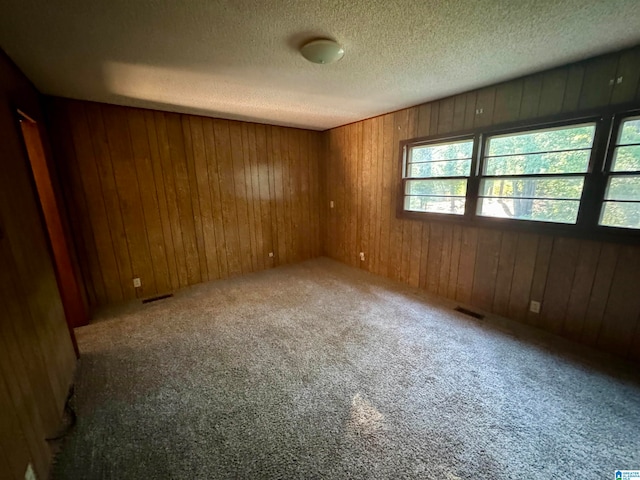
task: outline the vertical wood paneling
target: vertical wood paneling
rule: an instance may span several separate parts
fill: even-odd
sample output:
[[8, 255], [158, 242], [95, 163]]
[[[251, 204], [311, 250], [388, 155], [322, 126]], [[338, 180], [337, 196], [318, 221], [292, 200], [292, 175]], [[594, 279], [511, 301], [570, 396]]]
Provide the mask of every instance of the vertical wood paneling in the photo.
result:
[[429, 135], [431, 119], [431, 104], [422, 104], [418, 109], [418, 121], [416, 137], [421, 137]]
[[403, 223], [395, 216], [396, 206], [394, 200], [396, 192], [394, 187], [399, 181], [399, 173], [398, 162], [393, 160], [396, 157], [397, 147], [401, 137], [400, 130], [406, 127], [407, 110], [392, 114], [392, 136], [387, 138], [386, 147], [388, 144], [389, 180], [389, 194], [391, 199], [388, 203], [389, 227], [389, 249], [387, 259], [387, 271], [390, 278], [397, 280], [401, 280], [402, 255], [402, 237], [403, 231], [402, 227]]
[[349, 203], [351, 207], [350, 218], [352, 219], [349, 223], [350, 228], [349, 243], [350, 258], [353, 266], [360, 267], [359, 250], [360, 217], [362, 208], [361, 203], [360, 173], [361, 167], [360, 143], [362, 122], [358, 122], [349, 126], [347, 130], [349, 137], [349, 156], [357, 160], [350, 163], [352, 167], [350, 171], [350, 194], [351, 200]]
[[434, 222], [430, 224], [429, 234], [430, 236], [428, 245], [427, 276], [426, 287], [427, 291], [434, 294], [438, 293], [440, 277], [440, 272], [442, 257], [442, 251], [444, 224]]
[[[8, 463], [7, 474], [10, 474], [9, 478], [16, 480], [21, 480], [28, 464], [32, 459], [30, 450], [30, 446], [20, 423], [16, 408], [11, 398], [8, 387], [3, 374], [0, 377], [0, 405], [3, 413], [0, 417], [0, 426], [3, 433], [0, 437], [3, 452], [7, 452], [5, 455]], [[3, 356], [2, 360], [6, 360]]]
[[[262, 239], [261, 249], [262, 267], [267, 268], [273, 267], [274, 258], [267, 256], [274, 251], [274, 246], [272, 224], [272, 218], [270, 180], [270, 174], [269, 157], [266, 136], [266, 127], [263, 125], [255, 125], [255, 143], [252, 148], [252, 153], [254, 157], [254, 197], [260, 210], [261, 222], [261, 230], [260, 234]], [[319, 239], [319, 220], [313, 221], [312, 219], [311, 224], [312, 233], [310, 242], [315, 245]], [[309, 171], [313, 170], [315, 163], [310, 157]], [[315, 197], [311, 191], [309, 203]]]
[[573, 282], [580, 244], [578, 240], [559, 237], [554, 239], [543, 296], [544, 300], [538, 325], [545, 329], [559, 334], [562, 330], [569, 297]]
[[424, 222], [422, 230], [421, 257], [420, 263], [419, 286], [422, 289], [426, 290], [428, 281], [428, 255], [430, 239], [430, 235], [431, 223]]
[[[168, 277], [166, 283], [167, 290], [175, 289], [179, 287], [179, 280], [176, 259], [174, 253], [174, 243], [167, 197], [167, 189], [165, 185], [165, 174], [163, 171], [162, 161], [159, 144], [157, 126], [155, 122], [154, 113], [150, 111], [145, 111], [144, 114], [147, 133], [147, 139], [149, 147], [149, 161], [152, 167], [152, 173], [156, 191], [158, 215], [161, 223], [162, 233], [163, 250], [165, 253], [165, 259]], [[162, 275], [156, 275], [156, 279], [161, 279]], [[161, 282], [158, 289], [162, 288]], [[87, 219], [84, 220], [89, 223]]]
[[430, 115], [429, 130], [428, 135], [436, 135], [438, 132], [439, 115], [440, 105], [440, 101], [436, 101], [431, 104]]
[[640, 49], [637, 49], [624, 52], [620, 56], [616, 74], [616, 83], [613, 89], [611, 101], [612, 104], [629, 102], [633, 101], [640, 82], [640, 68], [637, 67], [640, 63]]
[[393, 165], [391, 153], [393, 146], [390, 141], [393, 137], [393, 131], [395, 127], [392, 113], [383, 116], [382, 129], [382, 134], [380, 138], [379, 153], [379, 160], [381, 167], [381, 215], [380, 238], [380, 246], [378, 260], [378, 273], [388, 277], [389, 249], [390, 215], [394, 214], [392, 210], [392, 202], [394, 197], [392, 182], [392, 174], [394, 167], [397, 168], [397, 165]]
[[504, 232], [502, 238], [499, 256], [492, 310], [494, 312], [507, 317], [509, 313], [509, 302], [511, 295], [511, 288], [513, 284], [513, 276], [517, 245], [518, 235], [512, 232]]
[[571, 112], [577, 110], [580, 97], [583, 88], [584, 72], [584, 64], [576, 64], [567, 67], [567, 80], [564, 95], [562, 102], [562, 112]]
[[422, 251], [422, 246], [423, 224], [419, 222], [410, 222], [411, 228], [411, 234], [410, 267], [408, 283], [414, 287], [418, 287], [420, 280], [420, 274]]
[[286, 210], [283, 181], [284, 169], [284, 160], [281, 134], [284, 132], [276, 127], [271, 127], [271, 136], [272, 169], [274, 177], [274, 199], [276, 206], [275, 210], [277, 219], [276, 224], [277, 248], [276, 259], [278, 263], [287, 263], [287, 246], [286, 242], [287, 234], [285, 219]]
[[476, 102], [475, 111], [482, 110], [476, 114], [473, 125], [475, 128], [490, 125], [492, 122], [495, 105], [496, 91], [496, 87], [488, 87], [478, 91]]
[[[478, 127], [537, 118], [627, 101], [639, 93], [640, 64], [637, 60], [640, 50], [636, 49], [544, 72], [330, 130], [326, 134], [328, 145], [325, 187], [334, 199], [339, 199], [326, 224], [325, 247], [329, 256], [353, 265], [359, 251], [364, 251], [368, 261], [363, 267], [373, 272], [470, 305], [516, 319], [588, 344], [613, 351], [631, 358], [640, 357], [635, 350], [640, 343], [639, 308], [634, 294], [630, 292], [632, 266], [636, 264], [639, 247], [621, 247], [617, 245], [554, 236], [486, 229], [435, 221], [416, 221], [396, 218], [397, 194], [400, 182], [397, 152], [399, 139], [454, 133]], [[531, 300], [540, 302], [543, 310], [538, 314], [529, 310]], [[607, 82], [615, 75], [623, 75], [623, 82], [612, 87]], [[623, 342], [616, 343], [621, 335], [627, 336]]]
[[[362, 134], [361, 143], [362, 147], [361, 178], [361, 231], [359, 245], [360, 252], [370, 252], [371, 224], [371, 211], [374, 204], [374, 199], [372, 193], [372, 166], [376, 164], [372, 160], [372, 139], [371, 131], [373, 122], [369, 120], [362, 123]], [[370, 260], [369, 256], [365, 254], [365, 261], [361, 261], [361, 268], [369, 270]]]
[[[231, 150], [230, 166], [232, 173], [234, 189], [234, 202], [236, 211], [235, 228], [237, 231], [239, 243], [239, 257], [241, 268], [241, 273], [248, 273], [252, 271], [252, 263], [251, 239], [249, 225], [249, 217], [247, 199], [247, 187], [244, 172], [244, 163], [242, 139], [242, 125], [236, 122], [229, 122], [229, 131]], [[290, 208], [290, 175], [286, 175], [289, 182], [286, 195], [287, 199], [287, 204]], [[292, 228], [291, 223], [289, 223], [289, 233]], [[290, 242], [287, 249], [291, 250]]]
[[453, 119], [451, 129], [453, 131], [459, 131], [464, 129], [465, 117], [467, 102], [467, 94], [462, 94], [454, 97], [454, 108]]
[[500, 256], [500, 250], [502, 238], [502, 232], [495, 230], [480, 229], [478, 237], [478, 242], [477, 247], [478, 253], [475, 260], [476, 265], [470, 302], [486, 310], [491, 310], [492, 306]]
[[466, 102], [464, 124], [464, 130], [469, 130], [473, 128], [475, 118], [476, 114], [475, 112], [477, 99], [477, 91], [473, 91], [466, 94]]
[[521, 321], [526, 319], [529, 306], [531, 287], [534, 275], [539, 237], [537, 235], [525, 234], [519, 234], [517, 244], [512, 277], [507, 316]]
[[[535, 263], [530, 292], [530, 299], [544, 304], [544, 295], [552, 251], [553, 241], [553, 237], [541, 236], [538, 242]], [[536, 313], [529, 311], [527, 313], [526, 322], [533, 325], [539, 325], [541, 321], [540, 317], [542, 312]]]
[[533, 75], [526, 77], [523, 81], [523, 93], [521, 101], [519, 119], [524, 120], [536, 117], [538, 113], [538, 109], [542, 87], [542, 75]]
[[513, 121], [517, 120], [519, 117], [521, 101], [522, 101], [523, 84], [523, 80], [516, 80], [498, 86], [496, 90], [495, 107], [493, 122], [498, 123]]
[[611, 285], [610, 292], [597, 344], [606, 350], [623, 355], [628, 355], [629, 351], [640, 313], [640, 295], [638, 295], [638, 273], [640, 269], [640, 248], [624, 245], [621, 249]]
[[[187, 164], [188, 158], [185, 150], [190, 144], [190, 138], [185, 145], [185, 136], [191, 133], [186, 131], [181, 116], [177, 114], [165, 114], [169, 146], [170, 162], [168, 166], [173, 176], [173, 182], [175, 186], [177, 212], [179, 232], [182, 242], [183, 249], [184, 271], [186, 271], [186, 279], [183, 274], [184, 285], [189, 285], [197, 283], [202, 280], [197, 247], [194, 206], [191, 200], [191, 191]], [[154, 293], [150, 290], [147, 294]]]
[[452, 236], [451, 259], [449, 270], [449, 279], [446, 296], [451, 299], [455, 299], [456, 297], [458, 277], [462, 243], [462, 227], [455, 225], [453, 228]]
[[[0, 157], [3, 163], [0, 178], [0, 302], [0, 479], [23, 480], [28, 463], [32, 464], [38, 478], [48, 478], [51, 454], [45, 439], [58, 429], [67, 392], [72, 380], [75, 364], [75, 357], [65, 318], [45, 229], [41, 221], [39, 201], [33, 182], [33, 174], [15, 116], [16, 107], [25, 112], [43, 127], [45, 122], [39, 106], [39, 95], [1, 51], [0, 54]], [[106, 297], [101, 283], [92, 279], [87, 289], [90, 298]], [[74, 231], [88, 237], [93, 234], [86, 223], [76, 222], [74, 217]], [[74, 142], [70, 139], [55, 152], [63, 150], [75, 155]], [[69, 180], [81, 190], [82, 185], [77, 176]], [[89, 253], [92, 264], [98, 263], [95, 250]], [[44, 144], [47, 138], [41, 128]]]
[[171, 157], [171, 149], [167, 124], [167, 116], [160, 112], [155, 112], [156, 128], [161, 165], [161, 169], [163, 173], [162, 177], [158, 176], [155, 180], [162, 180], [162, 185], [166, 192], [168, 219], [167, 219], [171, 228], [171, 241], [173, 249], [168, 252], [169, 262], [175, 261], [177, 276], [172, 284], [174, 288], [178, 288], [188, 285], [187, 266], [178, 206], [178, 198], [179, 194], [176, 187]]
[[[158, 291], [167, 292], [171, 290], [167, 259], [165, 249], [164, 234], [160, 218], [158, 198], [156, 188], [141, 188], [140, 193], [143, 214], [153, 278], [156, 283]], [[148, 179], [154, 184], [154, 175], [151, 163], [151, 157], [147, 129], [143, 111], [132, 109], [127, 110], [131, 137], [133, 160], [137, 178], [142, 182]]]
[[450, 97], [440, 102], [437, 131], [438, 134], [450, 133], [453, 129], [454, 112], [455, 102], [455, 97]]
[[590, 109], [609, 104], [613, 90], [618, 62], [618, 55], [598, 57], [598, 58], [585, 62], [585, 70], [582, 88], [578, 107], [581, 109]]
[[[89, 275], [93, 307], [158, 294], [200, 282], [259, 270], [320, 255], [320, 185], [319, 172], [321, 134], [315, 132], [97, 104], [93, 103], [55, 99], [50, 113], [54, 124], [69, 125], [68, 131], [57, 129], [57, 152], [70, 152], [69, 145], [73, 146], [73, 155], [61, 155], [57, 160], [65, 174], [65, 184], [71, 209], [83, 218], [75, 219], [82, 225], [79, 252], [83, 269]], [[360, 195], [359, 172], [353, 170], [348, 180], [354, 183], [350, 195]], [[142, 286], [137, 292], [132, 283], [134, 277], [141, 277]], [[356, 231], [353, 227], [350, 246], [354, 246]], [[355, 204], [353, 197], [341, 205]]]
[[545, 73], [542, 77], [542, 84], [537, 114], [540, 116], [547, 116], [560, 113], [562, 106], [562, 101], [565, 95], [565, 91], [567, 75], [566, 69], [558, 69]]
[[601, 244], [596, 242], [592, 242], [584, 241], [577, 247], [579, 251], [575, 272], [571, 285], [562, 333], [567, 337], [579, 340], [582, 333], [584, 318], [588, 307], [589, 299], [593, 292], [592, 289], [596, 271]]
[[[105, 289], [97, 252], [95, 248], [94, 233], [90, 222], [86, 220], [89, 216], [81, 178], [76, 169], [65, 169], [58, 167], [58, 174], [74, 185], [72, 192], [67, 189], [63, 190], [64, 202], [67, 207], [68, 217], [75, 220], [70, 222], [70, 227], [73, 237], [81, 240], [73, 242], [80, 257], [86, 258], [88, 263], [92, 265], [92, 268], [84, 262], [79, 265], [88, 299], [88, 304], [94, 304], [107, 301]], [[54, 156], [65, 156], [70, 159], [70, 163], [76, 164], [74, 147], [69, 138], [62, 133], [69, 131], [69, 126], [66, 121], [53, 124], [52, 135], [57, 138], [64, 138], [68, 140], [55, 145]], [[99, 272], [99, 275], [93, 276], [91, 272]], [[57, 115], [64, 119], [65, 115]]]
[[477, 252], [478, 230], [475, 228], [463, 228], [462, 235], [462, 242], [458, 272], [458, 286], [455, 299], [465, 303], [471, 303], [472, 290], [476, 264], [475, 263]]
[[[208, 276], [206, 250], [204, 246], [204, 232], [202, 218], [202, 208], [201, 203], [203, 200], [199, 193], [195, 170], [197, 142], [194, 145], [194, 134], [193, 130], [194, 124], [189, 117], [182, 117], [182, 125], [185, 144], [186, 168], [190, 195], [192, 200], [191, 215], [193, 219], [198, 263], [199, 281], [207, 280]], [[202, 169], [202, 173], [206, 172], [206, 169]]]
[[582, 341], [593, 346], [597, 342], [602, 324], [605, 311], [609, 302], [613, 278], [618, 260], [620, 248], [618, 245], [612, 245], [604, 244], [599, 255], [595, 277], [589, 302], [581, 337]]
[[201, 263], [201, 270], [206, 271], [203, 280], [211, 280], [220, 278], [216, 234], [216, 220], [213, 213], [213, 207], [211, 202], [210, 185], [212, 181], [209, 176], [209, 171], [205, 141], [204, 120], [198, 117], [190, 117], [189, 122], [193, 152], [195, 179], [195, 188], [197, 192], [200, 214], [200, 227], [202, 231], [202, 239], [199, 248]]
[[374, 218], [372, 251], [368, 253], [369, 257], [373, 260], [372, 271], [379, 274], [381, 270], [379, 253], [381, 249], [381, 230], [383, 211], [382, 192], [384, 187], [383, 182], [383, 173], [382, 173], [384, 162], [380, 161], [380, 158], [383, 153], [383, 149], [381, 143], [384, 137], [383, 126], [384, 122], [383, 117], [374, 118], [374, 128], [372, 131], [372, 158], [376, 166], [375, 170], [376, 174], [375, 199], [375, 213]]
[[439, 278], [437, 284], [437, 294], [446, 297], [448, 293], [448, 287], [450, 272], [451, 258], [452, 252], [453, 226], [446, 223], [443, 227], [443, 232], [441, 252], [440, 267]]
[[[106, 291], [105, 302], [114, 302], [123, 299], [123, 291], [120, 283], [114, 284], [104, 282], [104, 277], [119, 278], [120, 274], [119, 262], [126, 261], [118, 258], [118, 252], [111, 248], [112, 236], [117, 235], [121, 229], [109, 222], [109, 212], [114, 212], [116, 205], [105, 202], [102, 190], [111, 187], [110, 172], [97, 168], [101, 163], [102, 147], [101, 137], [94, 133], [96, 137], [95, 148], [92, 144], [88, 129], [89, 122], [95, 122], [93, 112], [85, 112], [83, 106], [78, 104], [70, 104], [67, 113], [68, 121], [76, 156], [68, 157], [69, 162], [66, 166], [66, 170], [77, 172], [77, 176], [81, 181], [83, 185], [73, 184], [75, 194], [72, 199], [77, 202], [86, 202], [87, 209], [84, 213], [80, 203], [74, 203], [78, 213], [88, 214], [89, 218], [83, 218], [83, 223], [88, 223], [92, 225], [93, 237], [86, 237], [82, 240], [87, 243], [87, 252], [93, 250], [94, 243], [98, 258], [95, 262], [90, 257], [83, 262], [91, 271], [91, 275], [94, 284], [103, 283]], [[92, 222], [93, 218], [102, 219], [98, 222]], [[101, 196], [96, 196], [94, 192], [101, 192]]]

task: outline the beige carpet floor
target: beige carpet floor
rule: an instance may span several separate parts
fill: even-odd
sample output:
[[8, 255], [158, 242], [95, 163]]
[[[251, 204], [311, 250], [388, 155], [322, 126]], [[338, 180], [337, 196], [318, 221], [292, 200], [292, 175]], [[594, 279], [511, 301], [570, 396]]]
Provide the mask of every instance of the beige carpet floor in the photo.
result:
[[454, 304], [323, 258], [182, 290], [172, 298], [145, 305], [136, 303], [103, 312], [92, 324], [77, 331], [81, 353], [73, 402], [79, 418], [55, 462], [54, 479], [448, 479], [548, 479], [552, 478], [609, 479], [616, 469], [640, 468], [640, 377], [633, 366], [492, 315], [481, 321], [453, 311]]

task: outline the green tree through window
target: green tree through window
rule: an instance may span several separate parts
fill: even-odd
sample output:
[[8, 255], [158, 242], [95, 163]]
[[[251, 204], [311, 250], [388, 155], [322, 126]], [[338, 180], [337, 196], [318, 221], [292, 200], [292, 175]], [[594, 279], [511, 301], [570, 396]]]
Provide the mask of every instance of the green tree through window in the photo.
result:
[[611, 174], [609, 178], [601, 215], [600, 224], [606, 226], [640, 229], [640, 117], [632, 117], [622, 122], [612, 159]]
[[473, 140], [446, 142], [411, 147], [409, 151], [405, 177], [410, 179], [405, 183], [405, 209], [412, 211], [455, 214], [460, 215], [464, 214], [467, 185], [467, 180], [471, 170], [471, 160], [473, 148]]
[[566, 119], [535, 126], [497, 130], [481, 129], [465, 135], [403, 142], [401, 208], [411, 218], [427, 217], [432, 214], [446, 214], [448, 219], [488, 226], [502, 224], [486, 217], [512, 219], [505, 224], [525, 227], [526, 222], [545, 222], [540, 228], [552, 232], [568, 232], [575, 228], [583, 234], [609, 236], [622, 234], [630, 239], [640, 234], [640, 111], [622, 113], [606, 112], [576, 120]]
[[581, 125], [490, 137], [487, 141], [485, 153], [478, 211], [479, 215], [563, 223], [576, 223], [579, 205], [584, 183], [584, 175], [587, 171], [595, 132], [595, 124]]

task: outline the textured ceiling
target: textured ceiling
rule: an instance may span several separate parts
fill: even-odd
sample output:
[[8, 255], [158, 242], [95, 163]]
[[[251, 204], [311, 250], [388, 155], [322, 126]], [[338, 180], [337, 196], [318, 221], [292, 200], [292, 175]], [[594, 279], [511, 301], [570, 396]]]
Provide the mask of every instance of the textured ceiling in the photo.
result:
[[[184, 0], [3, 0], [0, 6], [0, 45], [43, 93], [67, 97], [322, 130], [587, 57], [640, 43], [640, 10], [638, 0], [271, 0]], [[342, 61], [325, 66], [308, 63], [296, 50], [303, 41], [319, 37], [334, 37], [347, 51]]]

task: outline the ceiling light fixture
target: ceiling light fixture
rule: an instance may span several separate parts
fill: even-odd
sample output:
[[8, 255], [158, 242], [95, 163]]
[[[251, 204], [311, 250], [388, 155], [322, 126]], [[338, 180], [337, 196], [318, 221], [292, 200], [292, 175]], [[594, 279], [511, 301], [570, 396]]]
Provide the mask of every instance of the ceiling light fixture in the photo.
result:
[[318, 39], [309, 42], [302, 46], [300, 50], [301, 53], [308, 61], [319, 64], [329, 64], [339, 60], [344, 56], [344, 49], [335, 41], [328, 39]]

